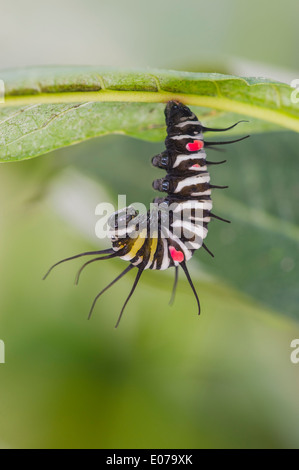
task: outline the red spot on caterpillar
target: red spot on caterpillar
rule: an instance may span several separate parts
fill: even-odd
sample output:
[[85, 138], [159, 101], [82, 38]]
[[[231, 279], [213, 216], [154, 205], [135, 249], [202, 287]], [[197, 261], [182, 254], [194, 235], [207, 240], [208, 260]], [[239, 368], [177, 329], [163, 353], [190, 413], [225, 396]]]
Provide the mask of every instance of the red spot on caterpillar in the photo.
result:
[[199, 164], [196, 164], [192, 165], [192, 168], [198, 168], [201, 166]]
[[199, 140], [194, 140], [194, 141], [189, 143], [186, 145], [186, 149], [189, 151], [197, 151], [202, 149], [204, 145], [203, 141]]
[[178, 262], [182, 262], [184, 260], [184, 256], [183, 252], [179, 251], [176, 250], [175, 247], [171, 246], [169, 248], [170, 254], [173, 260]]

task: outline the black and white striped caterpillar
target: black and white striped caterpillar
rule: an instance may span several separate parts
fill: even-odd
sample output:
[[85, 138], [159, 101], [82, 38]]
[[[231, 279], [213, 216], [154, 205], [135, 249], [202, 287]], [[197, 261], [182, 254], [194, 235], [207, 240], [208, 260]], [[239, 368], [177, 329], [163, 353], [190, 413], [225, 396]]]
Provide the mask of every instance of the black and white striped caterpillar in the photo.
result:
[[116, 326], [118, 326], [124, 310], [138, 283], [143, 271], [147, 269], [158, 270], [164, 270], [171, 267], [175, 267], [175, 280], [172, 295], [173, 300], [177, 284], [179, 267], [182, 268], [194, 293], [200, 314], [200, 302], [187, 268], [186, 262], [192, 257], [194, 252], [202, 247], [212, 256], [204, 241], [208, 232], [208, 225], [212, 217], [228, 222], [212, 213], [211, 190], [215, 188], [227, 189], [227, 186], [217, 186], [210, 184], [210, 175], [207, 169], [209, 165], [221, 164], [226, 161], [216, 162], [207, 161], [205, 149], [216, 145], [237, 142], [250, 136], [232, 141], [220, 142], [205, 142], [202, 134], [207, 131], [221, 132], [231, 129], [241, 121], [225, 129], [215, 129], [204, 127], [198, 120], [194, 113], [186, 106], [176, 101], [169, 101], [166, 106], [165, 113], [167, 129], [167, 136], [165, 142], [166, 150], [152, 159], [152, 164], [156, 167], [166, 170], [166, 177], [153, 181], [153, 188], [169, 194], [163, 198], [155, 198], [151, 209], [144, 214], [140, 214], [131, 206], [114, 213], [108, 221], [109, 229], [109, 236], [112, 242], [112, 248], [100, 251], [86, 252], [60, 261], [51, 267], [43, 279], [45, 279], [54, 267], [66, 261], [89, 255], [101, 255], [86, 262], [79, 271], [76, 278], [76, 284], [83, 269], [88, 265], [96, 261], [118, 257], [130, 263], [125, 270], [98, 294], [94, 300], [89, 314], [90, 318], [97, 301], [102, 294], [129, 271], [136, 268], [137, 274], [132, 288], [121, 310]]

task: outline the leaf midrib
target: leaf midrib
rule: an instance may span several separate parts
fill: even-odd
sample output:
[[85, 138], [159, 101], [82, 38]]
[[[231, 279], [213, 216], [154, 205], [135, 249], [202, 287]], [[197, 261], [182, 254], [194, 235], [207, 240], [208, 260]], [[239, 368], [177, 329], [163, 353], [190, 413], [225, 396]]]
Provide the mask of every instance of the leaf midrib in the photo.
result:
[[49, 93], [43, 93], [35, 95], [27, 95], [7, 96], [5, 102], [2, 106], [7, 107], [40, 104], [73, 103], [102, 102], [133, 102], [156, 103], [164, 103], [170, 100], [178, 100], [189, 106], [193, 106], [206, 107], [219, 110], [227, 111], [259, 119], [299, 132], [299, 120], [291, 115], [281, 110], [268, 109], [248, 103], [233, 100], [220, 96], [203, 96], [191, 94], [175, 93], [160, 91], [155, 92], [114, 90], [101, 90], [97, 91], [73, 92]]

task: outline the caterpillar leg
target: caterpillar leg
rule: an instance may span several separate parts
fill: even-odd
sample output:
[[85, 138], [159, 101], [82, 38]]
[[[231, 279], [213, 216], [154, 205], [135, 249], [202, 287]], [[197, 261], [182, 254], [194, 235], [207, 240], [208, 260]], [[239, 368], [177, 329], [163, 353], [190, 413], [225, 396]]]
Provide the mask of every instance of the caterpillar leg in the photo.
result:
[[180, 264], [185, 273], [185, 274], [190, 286], [192, 289], [196, 299], [198, 307], [198, 315], [200, 315], [200, 304], [198, 296], [192, 281], [186, 265], [185, 261], [184, 261], [180, 263]]
[[143, 269], [139, 268], [133, 286], [123, 306], [116, 324], [115, 327], [116, 328], [117, 328], [119, 324], [126, 306], [129, 300], [133, 294], [136, 288], [141, 276]]
[[63, 263], [71, 260], [76, 259], [83, 256], [97, 255], [108, 254], [113, 254], [114, 252], [114, 250], [110, 248], [105, 250], [99, 251], [86, 252], [67, 258], [60, 261], [54, 264], [48, 271], [43, 278], [43, 280], [45, 280], [54, 268], [59, 265]]
[[175, 278], [173, 287], [171, 297], [169, 303], [169, 305], [172, 305], [174, 301], [178, 280], [179, 269], [178, 266], [175, 266]]

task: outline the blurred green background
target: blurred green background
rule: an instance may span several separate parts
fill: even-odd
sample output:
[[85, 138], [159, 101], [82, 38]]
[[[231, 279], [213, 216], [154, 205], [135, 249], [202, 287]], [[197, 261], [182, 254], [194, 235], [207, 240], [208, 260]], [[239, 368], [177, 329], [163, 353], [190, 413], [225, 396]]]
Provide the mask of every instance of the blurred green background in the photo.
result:
[[[154, 196], [150, 183], [162, 174], [150, 166], [150, 158], [163, 149], [163, 144], [148, 143], [121, 136], [109, 136], [57, 151], [34, 160], [0, 166], [0, 337], [6, 345], [6, 364], [0, 364], [0, 447], [5, 448], [232, 448], [299, 447], [299, 366], [290, 362], [291, 340], [299, 337], [298, 312], [298, 249], [299, 231], [298, 134], [280, 132], [255, 136], [226, 150], [227, 165], [211, 169], [214, 184], [229, 184], [227, 192], [215, 192], [215, 213], [233, 220], [230, 226], [217, 221], [211, 223], [207, 243], [215, 258], [200, 250], [189, 264], [202, 303], [202, 316], [198, 318], [192, 292], [182, 276], [174, 306], [170, 309], [168, 302], [172, 285], [172, 272], [146, 272], [116, 331], [114, 325], [123, 301], [134, 279], [130, 274], [102, 297], [90, 322], [85, 320], [94, 296], [126, 266], [121, 260], [93, 264], [83, 274], [79, 287], [74, 287], [73, 280], [80, 261], [61, 266], [45, 283], [40, 280], [50, 265], [61, 258], [91, 249], [109, 247], [108, 241], [98, 241], [94, 235], [96, 203], [107, 200], [116, 203], [118, 194], [126, 194], [129, 203], [139, 201], [148, 204]], [[199, 1], [135, 1], [55, 0], [48, 4], [34, 0], [1, 2], [1, 68], [48, 64], [86, 64], [172, 68], [181, 70], [223, 72], [245, 75], [261, 75], [287, 82], [299, 77], [298, 52], [298, 4], [292, 0], [275, 2]], [[223, 155], [210, 150], [209, 159], [223, 159]]]

